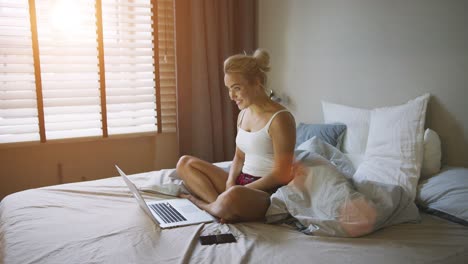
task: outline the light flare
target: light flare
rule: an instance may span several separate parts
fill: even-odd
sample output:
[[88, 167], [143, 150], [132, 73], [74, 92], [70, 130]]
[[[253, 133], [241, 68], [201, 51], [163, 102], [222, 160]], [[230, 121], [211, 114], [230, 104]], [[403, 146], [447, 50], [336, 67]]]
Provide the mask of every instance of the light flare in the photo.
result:
[[75, 35], [82, 30], [83, 26], [83, 17], [80, 6], [75, 1], [69, 0], [57, 0], [54, 4], [50, 13], [49, 20], [51, 26], [54, 31], [59, 34], [64, 36], [71, 35]]

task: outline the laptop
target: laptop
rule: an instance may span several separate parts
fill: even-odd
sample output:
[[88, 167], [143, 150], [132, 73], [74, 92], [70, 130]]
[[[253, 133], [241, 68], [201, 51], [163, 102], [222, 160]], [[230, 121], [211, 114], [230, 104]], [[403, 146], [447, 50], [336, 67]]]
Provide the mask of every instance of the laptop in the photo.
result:
[[184, 198], [160, 200], [156, 201], [146, 202], [134, 184], [130, 181], [125, 173], [116, 165], [115, 165], [119, 173], [142, 209], [160, 228], [169, 228], [196, 224], [200, 223], [211, 222], [215, 220], [214, 217], [199, 208], [189, 200]]

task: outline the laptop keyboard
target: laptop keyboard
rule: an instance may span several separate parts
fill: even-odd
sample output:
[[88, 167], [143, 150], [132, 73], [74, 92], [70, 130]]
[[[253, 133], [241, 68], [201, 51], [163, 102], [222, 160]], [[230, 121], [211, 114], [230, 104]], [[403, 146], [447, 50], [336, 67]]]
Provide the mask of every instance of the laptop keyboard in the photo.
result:
[[177, 222], [186, 221], [186, 218], [183, 216], [174, 208], [168, 203], [159, 203], [157, 204], [149, 204], [149, 207], [166, 223], [172, 223]]

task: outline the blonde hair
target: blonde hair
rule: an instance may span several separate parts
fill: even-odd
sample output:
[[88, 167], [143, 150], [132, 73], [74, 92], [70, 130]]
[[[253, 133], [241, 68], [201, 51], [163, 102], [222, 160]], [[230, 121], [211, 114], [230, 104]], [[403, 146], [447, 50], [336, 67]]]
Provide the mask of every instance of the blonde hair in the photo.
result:
[[261, 49], [257, 49], [253, 55], [239, 54], [231, 56], [224, 61], [224, 74], [233, 73], [238, 73], [244, 76], [249, 83], [254, 83], [257, 78], [260, 82], [261, 86], [265, 89], [267, 81], [267, 76], [266, 74], [270, 69], [269, 65], [270, 61], [270, 57], [267, 51]]

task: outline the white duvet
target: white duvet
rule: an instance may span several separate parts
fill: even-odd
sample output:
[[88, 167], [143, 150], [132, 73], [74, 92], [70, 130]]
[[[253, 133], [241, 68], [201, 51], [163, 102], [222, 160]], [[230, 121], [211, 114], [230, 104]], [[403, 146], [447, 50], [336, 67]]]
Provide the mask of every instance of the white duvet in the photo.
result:
[[332, 146], [315, 137], [299, 146], [296, 152], [296, 158], [302, 165], [301, 169], [289, 184], [280, 188], [271, 198], [271, 205], [267, 213], [268, 222], [273, 223], [286, 220], [292, 215], [303, 233], [325, 236], [354, 237], [368, 234], [383, 227], [409, 221], [416, 221], [420, 220], [418, 210], [411, 197], [401, 186], [369, 181], [353, 182], [354, 167], [346, 156]]

